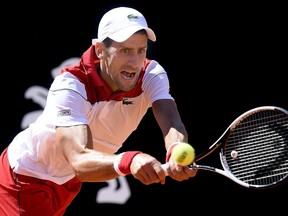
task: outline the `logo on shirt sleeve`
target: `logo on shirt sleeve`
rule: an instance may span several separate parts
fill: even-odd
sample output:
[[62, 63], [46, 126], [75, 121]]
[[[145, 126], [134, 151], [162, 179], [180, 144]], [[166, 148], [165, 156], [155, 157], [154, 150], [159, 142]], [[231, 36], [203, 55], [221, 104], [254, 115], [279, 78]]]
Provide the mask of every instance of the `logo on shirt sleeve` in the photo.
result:
[[71, 115], [71, 110], [69, 109], [67, 110], [62, 110], [58, 112], [58, 116], [67, 116]]

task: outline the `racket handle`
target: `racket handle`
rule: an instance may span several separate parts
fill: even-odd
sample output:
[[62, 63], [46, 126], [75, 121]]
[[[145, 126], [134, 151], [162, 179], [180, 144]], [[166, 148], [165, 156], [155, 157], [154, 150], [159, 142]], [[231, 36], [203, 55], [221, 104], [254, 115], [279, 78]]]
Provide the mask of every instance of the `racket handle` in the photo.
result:
[[[210, 169], [205, 167], [207, 166], [200, 166], [195, 164], [197, 163], [195, 163], [188, 165], [189, 168], [193, 168], [196, 169], [194, 168], [198, 169], [199, 168], [208, 170]], [[166, 162], [165, 164], [161, 164], [161, 166], [164, 170], [167, 177], [168, 175], [167, 170], [167, 166], [168, 166]], [[210, 170], [211, 172], [211, 167]]]

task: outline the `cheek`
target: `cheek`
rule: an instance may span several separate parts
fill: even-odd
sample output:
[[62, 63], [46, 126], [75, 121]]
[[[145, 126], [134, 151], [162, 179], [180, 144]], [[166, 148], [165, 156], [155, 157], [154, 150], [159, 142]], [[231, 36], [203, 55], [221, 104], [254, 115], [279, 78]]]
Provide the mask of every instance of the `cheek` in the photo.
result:
[[142, 67], [143, 66], [146, 59], [146, 55], [145, 57], [141, 57], [139, 60]]
[[114, 59], [109, 58], [111, 59], [107, 59], [107, 64], [108, 70], [110, 74], [117, 75], [118, 72], [124, 69], [123, 68], [122, 66], [124, 64], [117, 59], [118, 60]]
[[143, 53], [138, 55], [139, 62], [141, 62], [143, 64], [147, 56], [146, 57], [146, 53]]

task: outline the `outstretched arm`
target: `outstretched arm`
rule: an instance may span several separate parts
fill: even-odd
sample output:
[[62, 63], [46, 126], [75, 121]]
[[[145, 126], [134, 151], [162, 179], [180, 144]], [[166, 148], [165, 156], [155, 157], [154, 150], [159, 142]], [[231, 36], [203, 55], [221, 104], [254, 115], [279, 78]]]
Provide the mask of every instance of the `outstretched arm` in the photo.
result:
[[[79, 126], [61, 127], [56, 128], [56, 143], [71, 166], [78, 179], [83, 182], [101, 182], [116, 178], [122, 173], [116, 170], [115, 167], [119, 167], [126, 171], [144, 184], [160, 183], [164, 184], [166, 176], [160, 162], [155, 158], [148, 154], [140, 152], [136, 154], [133, 152], [125, 152], [119, 155], [108, 154], [91, 149], [86, 146], [92, 146], [92, 138], [89, 126], [85, 125], [77, 125]], [[124, 172], [123, 174], [128, 174]]]
[[[154, 115], [158, 124], [162, 131], [166, 149], [168, 151], [170, 146], [178, 142], [183, 142], [188, 143], [188, 134], [184, 125], [182, 121], [178, 110], [177, 105], [174, 100], [166, 99], [158, 100], [153, 103], [152, 107]], [[192, 169], [187, 166], [180, 166], [170, 159], [169, 158], [169, 163], [166, 164], [167, 170], [167, 174], [172, 178], [179, 181], [186, 180], [196, 175], [197, 171], [196, 169]]]
[[188, 134], [184, 125], [181, 119], [180, 115], [178, 111], [177, 106], [174, 100], [166, 99], [164, 100], [158, 100], [154, 102], [152, 107], [153, 111], [153, 113], [160, 128], [163, 134], [166, 149], [168, 149], [170, 145], [174, 143], [175, 142], [188, 142]]
[[108, 180], [115, 178], [119, 176], [115, 171], [113, 165], [116, 155], [99, 152], [92, 149], [92, 137], [90, 129], [88, 125], [76, 125], [78, 126], [60, 127], [56, 128], [56, 143], [71, 166], [75, 174], [80, 181], [87, 182], [100, 182]]

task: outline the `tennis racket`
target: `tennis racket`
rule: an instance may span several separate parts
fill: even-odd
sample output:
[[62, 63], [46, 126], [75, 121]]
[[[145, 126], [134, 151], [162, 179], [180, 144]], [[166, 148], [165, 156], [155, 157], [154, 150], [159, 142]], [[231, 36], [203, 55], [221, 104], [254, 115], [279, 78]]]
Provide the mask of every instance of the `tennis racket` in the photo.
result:
[[[281, 184], [287, 179], [288, 171], [288, 112], [282, 108], [273, 106], [262, 106], [250, 110], [244, 113], [234, 120], [218, 140], [204, 152], [196, 156], [193, 164], [189, 165], [189, 167], [201, 170], [205, 170], [220, 174], [247, 188], [270, 188]], [[206, 157], [220, 147], [220, 158], [222, 169], [204, 165], [196, 164], [202, 159]]]

